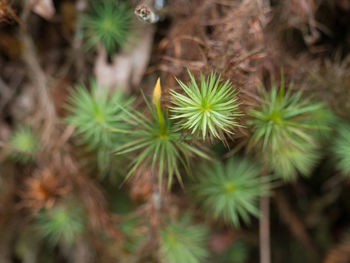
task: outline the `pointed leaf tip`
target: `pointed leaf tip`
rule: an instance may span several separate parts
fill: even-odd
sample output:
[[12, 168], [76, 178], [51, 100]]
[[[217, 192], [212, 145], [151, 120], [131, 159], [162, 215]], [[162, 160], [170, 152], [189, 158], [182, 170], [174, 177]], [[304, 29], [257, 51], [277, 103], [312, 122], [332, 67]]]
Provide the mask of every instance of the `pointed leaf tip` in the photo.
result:
[[153, 100], [152, 100], [155, 105], [156, 105], [160, 102], [161, 94], [161, 89], [160, 78], [158, 78], [153, 92]]

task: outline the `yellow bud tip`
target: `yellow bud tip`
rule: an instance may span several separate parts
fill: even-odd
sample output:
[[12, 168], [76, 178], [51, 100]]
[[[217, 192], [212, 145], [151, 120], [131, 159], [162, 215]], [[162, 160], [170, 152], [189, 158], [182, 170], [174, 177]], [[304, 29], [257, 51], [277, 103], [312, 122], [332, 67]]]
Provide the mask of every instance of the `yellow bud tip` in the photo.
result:
[[161, 89], [160, 78], [158, 78], [153, 93], [153, 102], [156, 106], [160, 101], [161, 95]]

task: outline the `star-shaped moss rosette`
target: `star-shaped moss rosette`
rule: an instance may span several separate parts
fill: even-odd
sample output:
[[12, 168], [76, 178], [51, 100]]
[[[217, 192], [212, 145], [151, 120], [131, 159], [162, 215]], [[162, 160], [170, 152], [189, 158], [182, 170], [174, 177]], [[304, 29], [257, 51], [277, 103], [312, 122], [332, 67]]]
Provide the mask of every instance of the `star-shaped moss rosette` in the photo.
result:
[[210, 165], [204, 165], [197, 171], [198, 182], [194, 187], [194, 191], [195, 195], [205, 211], [216, 219], [222, 219], [227, 222], [236, 226], [240, 226], [241, 220], [245, 223], [249, 223], [251, 215], [258, 217], [259, 213], [258, 205], [260, 197], [266, 195], [270, 187], [268, 176], [261, 178], [259, 167], [254, 163], [248, 160], [235, 157], [231, 157], [226, 163], [216, 162]]
[[321, 139], [325, 134], [331, 130], [331, 125], [333, 116], [323, 103], [319, 102], [313, 102], [309, 99], [303, 97], [301, 92], [293, 92], [290, 90], [285, 91], [284, 82], [283, 77], [281, 83], [279, 90], [274, 83], [269, 91], [260, 88], [260, 93], [261, 101], [255, 107], [248, 110], [249, 119], [248, 123], [252, 130], [252, 134], [250, 142], [250, 147], [256, 147], [257, 151], [263, 152], [262, 159], [267, 162], [269, 169], [273, 171], [276, 175], [288, 181], [296, 179], [299, 173], [305, 176], [310, 174], [312, 169], [321, 157], [322, 150], [320, 152]]
[[190, 223], [188, 217], [184, 217], [180, 222], [171, 222], [167, 225], [163, 227], [161, 231], [160, 246], [160, 254], [161, 262], [168, 263], [197, 263], [204, 262], [208, 255], [208, 251], [206, 247], [206, 243], [208, 235], [208, 231], [206, 227], [202, 225], [195, 225]]
[[104, 46], [108, 54], [114, 53], [118, 47], [122, 47], [126, 42], [126, 40], [131, 29], [133, 11], [130, 5], [126, 1], [116, 0], [104, 0], [106, 1], [91, 0], [91, 10], [89, 13], [82, 16], [80, 22], [83, 30], [83, 34], [86, 39], [85, 46], [89, 49], [95, 47], [100, 43]]
[[192, 134], [201, 135], [203, 140], [217, 138], [221, 140], [225, 140], [225, 134], [233, 134], [234, 128], [240, 126], [238, 119], [241, 114], [239, 110], [238, 91], [234, 89], [229, 81], [221, 82], [220, 75], [218, 78], [215, 73], [211, 73], [206, 79], [201, 73], [200, 79], [200, 83], [197, 83], [193, 75], [188, 71], [191, 80], [188, 84], [184, 84], [181, 80], [176, 80], [182, 89], [183, 93], [172, 90], [170, 91], [172, 107], [170, 107], [171, 115], [171, 119], [176, 120], [181, 128], [189, 130]]
[[72, 245], [76, 240], [83, 232], [85, 228], [85, 219], [82, 207], [81, 207], [76, 203], [71, 201], [68, 203], [63, 203], [48, 209], [44, 209], [36, 215], [36, 223], [39, 234], [42, 238], [48, 240], [50, 245], [55, 246], [61, 241], [64, 242], [68, 245]]
[[35, 155], [38, 153], [40, 146], [40, 141], [38, 135], [34, 131], [34, 130], [27, 126], [21, 126], [16, 128], [11, 136], [8, 141], [9, 147], [9, 153], [12, 158], [17, 161], [21, 163], [26, 163], [34, 159]]
[[116, 91], [108, 97], [108, 88], [98, 87], [96, 81], [91, 80], [90, 85], [91, 91], [84, 85], [77, 85], [71, 92], [68, 98], [68, 102], [65, 106], [70, 113], [66, 120], [69, 124], [76, 126], [75, 134], [80, 136], [81, 143], [87, 145], [89, 149], [111, 148], [120, 142], [120, 134], [117, 134], [113, 131], [118, 130], [126, 129], [123, 119], [126, 116], [120, 107], [128, 105], [131, 100], [124, 95], [121, 91]]

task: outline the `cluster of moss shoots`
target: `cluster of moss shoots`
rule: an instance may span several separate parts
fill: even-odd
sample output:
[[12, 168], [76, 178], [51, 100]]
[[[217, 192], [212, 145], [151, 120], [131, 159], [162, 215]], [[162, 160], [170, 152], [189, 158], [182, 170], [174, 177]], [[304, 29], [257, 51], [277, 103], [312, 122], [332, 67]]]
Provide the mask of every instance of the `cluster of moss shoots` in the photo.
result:
[[[74, 125], [79, 145], [86, 146], [87, 151], [97, 152], [98, 168], [110, 165], [109, 156], [126, 156], [132, 159], [126, 179], [141, 170], [149, 170], [158, 177], [160, 188], [166, 176], [168, 189], [174, 184], [174, 176], [183, 185], [182, 173], [191, 174], [191, 159], [196, 158], [211, 160], [199, 164], [195, 171], [197, 182], [191, 189], [201, 206], [208, 212], [208, 216], [223, 220], [238, 227], [242, 222], [249, 223], [251, 215], [259, 216], [258, 201], [260, 197], [269, 194], [271, 187], [271, 176], [260, 177], [262, 167], [276, 178], [286, 181], [296, 180], [299, 174], [306, 176], [311, 174], [313, 168], [322, 155], [322, 139], [328, 136], [335, 118], [323, 103], [313, 102], [302, 97], [301, 92], [285, 91], [283, 76], [280, 86], [273, 84], [270, 90], [259, 89], [262, 102], [246, 111], [248, 121], [242, 126], [240, 119], [242, 115], [237, 91], [229, 80], [222, 82], [220, 77], [213, 73], [207, 76], [201, 74], [198, 82], [189, 70], [188, 72], [190, 80], [187, 84], [177, 79], [181, 91], [170, 90], [170, 107], [161, 107], [162, 90], [159, 78], [155, 86], [151, 103], [145, 98], [148, 113], [132, 108], [132, 100], [118, 90], [108, 95], [108, 90], [91, 81], [91, 92], [83, 85], [78, 85], [71, 93], [66, 107], [71, 114], [66, 118], [67, 123]], [[98, 1], [93, 0], [90, 11], [85, 15], [81, 16], [80, 23], [87, 48], [96, 48], [100, 43], [109, 55], [125, 46], [132, 23], [132, 11], [127, 3], [113, 0]], [[207, 257], [205, 246], [207, 231], [203, 226], [193, 225], [186, 221], [170, 223], [162, 229], [160, 251], [166, 262], [198, 263]], [[70, 244], [74, 243], [75, 236], [82, 232], [84, 223], [77, 209], [69, 207], [59, 206], [47, 211], [41, 211], [36, 218], [41, 225], [43, 236], [47, 237], [55, 244], [62, 239]], [[248, 158], [234, 155], [225, 162], [218, 161], [198, 144], [220, 140], [227, 145], [230, 138], [238, 127], [250, 128], [251, 134], [248, 147], [253, 154]], [[32, 129], [24, 126], [17, 129], [8, 141], [10, 157], [21, 163], [33, 161], [40, 148], [40, 139]], [[350, 175], [350, 125], [342, 125], [333, 147], [338, 169], [346, 175]]]

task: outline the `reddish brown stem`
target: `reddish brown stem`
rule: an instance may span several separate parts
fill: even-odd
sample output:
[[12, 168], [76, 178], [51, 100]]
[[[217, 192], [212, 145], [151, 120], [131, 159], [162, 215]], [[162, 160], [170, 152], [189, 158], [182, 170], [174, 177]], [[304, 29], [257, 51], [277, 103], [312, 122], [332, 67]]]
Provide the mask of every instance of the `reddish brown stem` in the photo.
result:
[[270, 249], [270, 197], [268, 196], [262, 196], [260, 200], [260, 218], [259, 225], [260, 247], [260, 263], [269, 263], [271, 262]]

